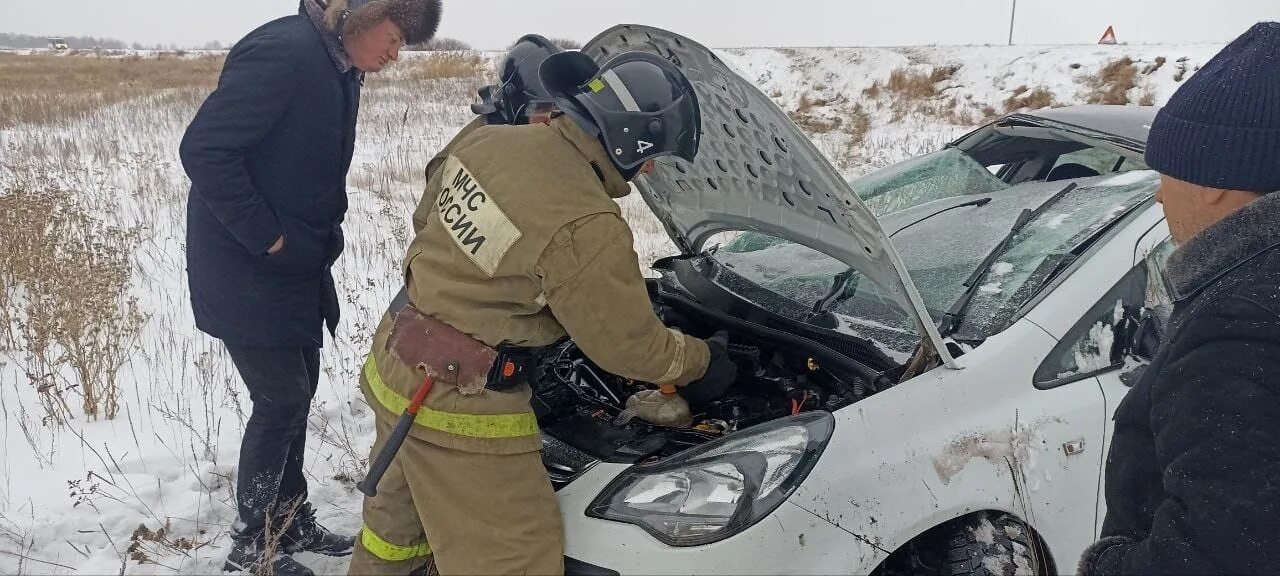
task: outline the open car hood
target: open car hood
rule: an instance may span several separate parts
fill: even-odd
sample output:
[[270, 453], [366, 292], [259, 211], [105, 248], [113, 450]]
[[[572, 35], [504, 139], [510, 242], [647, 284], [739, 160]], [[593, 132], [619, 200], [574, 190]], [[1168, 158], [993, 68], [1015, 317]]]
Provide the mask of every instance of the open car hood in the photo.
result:
[[713, 233], [730, 230], [754, 230], [808, 246], [844, 262], [884, 289], [906, 313], [911, 314], [929, 346], [949, 368], [959, 367], [946, 348], [900, 258], [876, 218], [834, 168], [783, 111], [755, 87], [734, 72], [709, 49], [673, 32], [640, 25], [620, 25], [603, 32], [581, 49], [599, 63], [620, 52], [641, 51], [658, 54], [677, 65], [695, 86], [701, 110], [701, 140], [695, 163], [669, 157], [659, 159], [654, 172], [635, 181], [638, 189], [677, 245], [688, 254], [696, 253]]

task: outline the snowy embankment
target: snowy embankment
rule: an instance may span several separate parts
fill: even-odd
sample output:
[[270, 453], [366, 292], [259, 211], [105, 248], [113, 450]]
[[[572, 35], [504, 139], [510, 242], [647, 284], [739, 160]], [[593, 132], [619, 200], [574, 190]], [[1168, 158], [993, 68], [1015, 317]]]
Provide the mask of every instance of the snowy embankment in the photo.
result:
[[[22, 327], [24, 287], [0, 283], [9, 326], [0, 325], [0, 392], [4, 456], [0, 464], [0, 573], [211, 573], [220, 568], [234, 511], [233, 490], [240, 436], [251, 403], [221, 346], [193, 328], [184, 273], [183, 228], [187, 183], [176, 153], [183, 129], [204, 96], [201, 89], [160, 91], [144, 98], [112, 103], [74, 121], [0, 128], [0, 200], [36, 190], [65, 189], [94, 221], [137, 233], [127, 263], [129, 291], [144, 319], [119, 372], [119, 412], [113, 420], [85, 418], [72, 371], [65, 363], [39, 364], [29, 327]], [[852, 176], [938, 147], [990, 117], [1020, 108], [1089, 102], [1162, 103], [1218, 46], [969, 47], [786, 49], [733, 49], [720, 54], [793, 115], [841, 170]], [[311, 413], [306, 472], [322, 524], [353, 534], [360, 526], [360, 498], [352, 483], [362, 475], [372, 438], [371, 415], [357, 388], [357, 374], [379, 315], [398, 287], [399, 258], [408, 241], [409, 216], [421, 190], [424, 162], [468, 120], [467, 104], [495, 55], [470, 56], [464, 73], [443, 80], [422, 76], [420, 64], [433, 55], [413, 54], [386, 75], [369, 80], [364, 97], [357, 154], [351, 170], [346, 252], [335, 270], [345, 317], [335, 342], [326, 342], [320, 388]], [[622, 204], [636, 231], [636, 247], [644, 263], [673, 249], [641, 201], [628, 197]], [[35, 381], [47, 379], [69, 407], [69, 420], [60, 426], [49, 420]], [[345, 560], [308, 556], [302, 560], [323, 573], [345, 573]]]

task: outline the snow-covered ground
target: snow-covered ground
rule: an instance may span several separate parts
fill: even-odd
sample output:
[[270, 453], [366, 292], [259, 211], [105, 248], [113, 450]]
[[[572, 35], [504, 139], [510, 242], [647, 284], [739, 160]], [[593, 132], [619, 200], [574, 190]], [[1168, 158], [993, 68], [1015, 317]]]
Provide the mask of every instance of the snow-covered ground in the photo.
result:
[[[74, 418], [67, 426], [45, 425], [25, 346], [0, 351], [0, 448], [0, 573], [212, 573], [220, 568], [234, 511], [233, 494], [239, 438], [250, 409], [248, 398], [220, 344], [193, 329], [184, 274], [183, 228], [187, 183], [176, 153], [182, 131], [204, 96], [200, 90], [175, 90], [103, 108], [79, 122], [0, 129], [0, 196], [49, 187], [70, 190], [95, 219], [141, 233], [132, 261], [131, 290], [147, 320], [120, 374], [120, 412], [114, 420], [84, 418], [74, 387], [64, 392]], [[816, 143], [849, 177], [937, 148], [992, 115], [1006, 112], [1009, 98], [1046, 90], [1056, 104], [1082, 103], [1109, 87], [1092, 83], [1101, 70], [1127, 56], [1133, 63], [1132, 88], [1117, 91], [1125, 100], [1162, 103], [1219, 45], [1138, 46], [735, 49], [720, 54], [812, 131]], [[333, 529], [353, 533], [360, 527], [360, 498], [352, 483], [362, 475], [372, 438], [371, 415], [358, 390], [356, 377], [378, 317], [398, 287], [398, 263], [408, 239], [410, 214], [421, 192], [424, 162], [468, 120], [468, 106], [480, 75], [428, 80], [414, 73], [413, 60], [438, 56], [412, 54], [408, 62], [366, 84], [356, 157], [351, 170], [346, 252], [335, 269], [345, 316], [336, 341], [325, 343], [321, 384], [312, 409], [306, 471], [321, 521]], [[634, 227], [642, 263], [674, 251], [659, 225], [638, 198], [621, 202]], [[324, 573], [345, 573], [346, 560], [307, 556], [303, 561]], [[495, 55], [483, 54], [476, 69], [487, 69]], [[0, 289], [19, 295], [22, 288], [0, 285]]]

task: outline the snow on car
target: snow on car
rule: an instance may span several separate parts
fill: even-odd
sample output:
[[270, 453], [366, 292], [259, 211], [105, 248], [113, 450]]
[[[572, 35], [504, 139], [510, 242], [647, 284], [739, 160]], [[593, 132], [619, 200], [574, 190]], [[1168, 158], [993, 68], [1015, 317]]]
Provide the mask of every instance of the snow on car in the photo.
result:
[[598, 60], [627, 49], [655, 52], [678, 64], [696, 85], [702, 109], [702, 143], [696, 163], [667, 159], [636, 185], [683, 254], [658, 261], [649, 288], [655, 309], [666, 324], [700, 336], [727, 329], [740, 376], [733, 389], [697, 413], [693, 427], [680, 429], [615, 421], [625, 399], [645, 385], [604, 373], [569, 340], [547, 351], [535, 376], [534, 404], [544, 433], [544, 461], [560, 498], [567, 540], [568, 574], [669, 573], [1048, 573], [1070, 569], [1083, 548], [1095, 539], [1104, 513], [1100, 481], [1114, 407], [1126, 390], [1127, 375], [1159, 338], [1159, 276], [1169, 237], [1153, 194], [1159, 180], [1141, 161], [1150, 108], [1078, 107], [1007, 116], [935, 152], [847, 182], [773, 103], [705, 48], [674, 33], [642, 26], [620, 26], [603, 33], [583, 49]]

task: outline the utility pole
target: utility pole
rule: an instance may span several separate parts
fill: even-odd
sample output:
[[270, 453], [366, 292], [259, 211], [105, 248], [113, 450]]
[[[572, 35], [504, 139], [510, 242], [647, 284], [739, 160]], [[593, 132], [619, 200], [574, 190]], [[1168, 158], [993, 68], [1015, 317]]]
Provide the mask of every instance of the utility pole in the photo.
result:
[[1011, 47], [1013, 44], [1013, 40], [1014, 24], [1016, 16], [1016, 12], [1017, 0], [1012, 0], [1011, 21], [1010, 19], [1009, 39], [1008, 43]]

